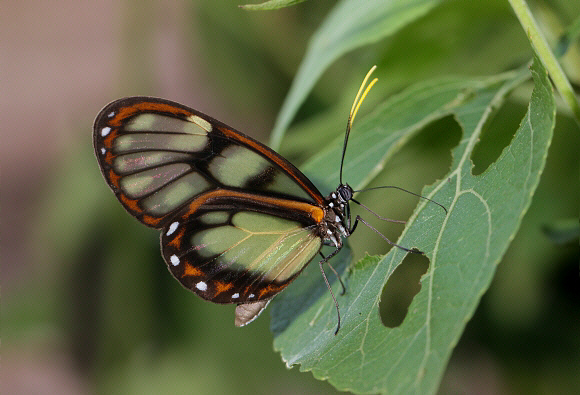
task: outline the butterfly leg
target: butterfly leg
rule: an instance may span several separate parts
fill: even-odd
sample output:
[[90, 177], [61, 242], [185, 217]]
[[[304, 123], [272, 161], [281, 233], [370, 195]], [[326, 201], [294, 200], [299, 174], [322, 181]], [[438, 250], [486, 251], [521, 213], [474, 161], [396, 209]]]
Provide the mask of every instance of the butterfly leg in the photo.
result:
[[382, 238], [391, 245], [395, 247], [397, 247], [403, 250], [408, 252], [415, 253], [423, 255], [424, 253], [418, 249], [414, 248], [409, 249], [399, 245], [391, 241], [370, 224], [360, 217], [358, 214], [351, 229], [349, 230], [351, 234], [353, 233], [356, 228], [359, 222], [359, 221], [366, 225], [369, 228], [379, 235]]
[[339, 274], [338, 273], [330, 263], [324, 256], [320, 251], [319, 253], [323, 259], [324, 261], [325, 259], [328, 266], [333, 272], [337, 278], [342, 288], [341, 296], [345, 294], [346, 292], [346, 288]]
[[[334, 334], [336, 336], [340, 328], [341, 321], [340, 316], [339, 306], [337, 300], [331, 287], [325, 272], [324, 273], [323, 264], [329, 262], [327, 261], [337, 254], [341, 250], [342, 246], [341, 244], [339, 248], [338, 246], [332, 253], [325, 257], [319, 262], [319, 266], [324, 280], [326, 285], [329, 290], [335, 305], [337, 313], [338, 320], [337, 321], [337, 327]], [[338, 273], [332, 268], [332, 269], [338, 277]], [[339, 276], [340, 281], [342, 285], [342, 283]]]

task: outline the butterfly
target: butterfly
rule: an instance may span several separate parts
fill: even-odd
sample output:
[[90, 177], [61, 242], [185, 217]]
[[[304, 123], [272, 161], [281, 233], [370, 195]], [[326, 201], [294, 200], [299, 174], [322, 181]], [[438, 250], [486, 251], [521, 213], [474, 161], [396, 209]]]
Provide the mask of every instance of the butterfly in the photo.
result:
[[[242, 326], [251, 322], [262, 312], [273, 297], [287, 287], [319, 253], [322, 257], [319, 264], [323, 277], [335, 303], [338, 316], [336, 334], [341, 326], [338, 304], [322, 266], [341, 250], [344, 239], [350, 236], [360, 222], [376, 230], [359, 216], [352, 222], [349, 204], [353, 199], [354, 190], [342, 180], [342, 166], [352, 123], [362, 102], [377, 79], [366, 85], [374, 66], [362, 82], [348, 119], [340, 170], [340, 185], [328, 196], [323, 196], [308, 178], [292, 164], [267, 146], [200, 112], [169, 100], [149, 97], [128, 97], [114, 101], [103, 108], [94, 121], [93, 139], [95, 154], [105, 180], [125, 209], [143, 224], [161, 230], [162, 255], [172, 275], [186, 288], [208, 301], [223, 304], [236, 304], [235, 325]], [[333, 246], [334, 250], [325, 257], [320, 251], [323, 245]], [[397, 246], [407, 251], [421, 253], [417, 250]]]

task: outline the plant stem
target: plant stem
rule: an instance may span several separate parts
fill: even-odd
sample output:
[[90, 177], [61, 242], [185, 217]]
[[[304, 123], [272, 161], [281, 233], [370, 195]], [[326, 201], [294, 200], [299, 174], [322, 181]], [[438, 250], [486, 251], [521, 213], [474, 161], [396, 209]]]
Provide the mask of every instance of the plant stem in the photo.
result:
[[570, 108], [574, 115], [577, 123], [580, 124], [580, 106], [568, 79], [550, 48], [545, 38], [541, 32], [525, 0], [508, 0], [511, 6], [528, 36], [532, 46], [547, 70], [553, 82], [561, 96]]

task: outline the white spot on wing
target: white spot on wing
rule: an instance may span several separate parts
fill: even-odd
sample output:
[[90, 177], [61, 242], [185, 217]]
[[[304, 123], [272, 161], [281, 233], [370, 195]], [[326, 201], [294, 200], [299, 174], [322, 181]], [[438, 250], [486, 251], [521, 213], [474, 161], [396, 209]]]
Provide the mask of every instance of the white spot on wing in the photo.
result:
[[108, 118], [112, 118], [115, 114], [115, 112], [113, 111], [108, 114]]
[[104, 127], [101, 131], [101, 136], [104, 137], [105, 137], [110, 133], [111, 129], [110, 127]]
[[180, 261], [180, 259], [175, 254], [170, 257], [170, 261], [173, 266], [175, 266], [179, 265]]
[[103, 146], [100, 151], [101, 151], [101, 154], [105, 155], [106, 151], [106, 150]]
[[206, 291], [207, 289], [207, 284], [205, 282], [201, 281], [197, 283], [196, 282], [195, 286], [198, 290], [202, 291]]
[[255, 297], [255, 296], [253, 293], [249, 295], [248, 298], [250, 299]]
[[171, 224], [166, 234], [166, 236], [169, 236], [174, 233], [177, 228], [178, 228], [179, 224], [180, 223], [176, 221]]
[[331, 208], [335, 206], [334, 205], [331, 201], [329, 204], [329, 208], [330, 206]]
[[239, 298], [240, 294], [239, 296], [239, 293], [236, 293], [232, 295], [232, 299], [236, 299]]

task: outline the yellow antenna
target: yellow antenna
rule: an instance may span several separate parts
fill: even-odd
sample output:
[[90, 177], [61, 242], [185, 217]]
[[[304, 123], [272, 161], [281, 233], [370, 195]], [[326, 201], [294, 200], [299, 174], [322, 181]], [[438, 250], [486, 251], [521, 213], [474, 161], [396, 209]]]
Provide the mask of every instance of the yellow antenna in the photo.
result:
[[378, 80], [378, 78], [374, 78], [366, 87], [367, 82], [377, 66], [375, 65], [369, 70], [364, 79], [359, 89], [352, 106], [351, 109], [348, 120], [345, 135], [341, 161], [340, 166], [339, 180], [341, 185], [343, 184], [342, 179], [343, 167], [347, 145], [350, 132], [352, 124], [361, 105], [370, 90], [373, 86]]
[[[371, 75], [377, 67], [376, 65], [369, 70], [364, 79], [361, 85], [351, 108], [349, 119], [349, 123], [351, 126], [361, 105], [370, 90], [373, 86], [378, 80], [378, 78], [374, 78], [366, 88], [365, 87], [366, 84]], [[365, 90], [363, 94], [363, 88]]]

